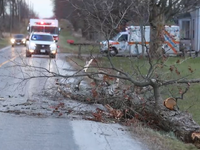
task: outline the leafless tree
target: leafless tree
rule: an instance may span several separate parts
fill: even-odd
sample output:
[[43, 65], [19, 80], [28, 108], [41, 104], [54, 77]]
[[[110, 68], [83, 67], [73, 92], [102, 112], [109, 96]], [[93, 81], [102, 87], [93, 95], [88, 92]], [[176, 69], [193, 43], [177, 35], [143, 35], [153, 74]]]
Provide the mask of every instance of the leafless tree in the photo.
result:
[[[5, 2], [6, 1], [2, 0], [0, 2], [0, 20], [3, 22], [4, 22], [5, 16], [5, 5], [6, 7]], [[2, 37], [2, 32], [4, 24], [4, 23], [1, 23], [0, 26], [0, 34]]]
[[0, 18], [1, 22], [0, 27], [1, 31], [7, 32], [10, 31], [16, 32], [20, 32], [21, 27], [25, 25], [27, 22], [24, 20], [29, 19], [30, 16], [33, 17], [37, 16], [33, 10], [28, 6], [30, 5], [25, 2], [27, 1], [21, 0], [1, 0], [0, 3], [0, 8], [1, 6], [0, 13]]
[[167, 21], [171, 20], [172, 19], [176, 16], [182, 13], [194, 10], [194, 9], [199, 8], [200, 2], [199, 0], [193, 0], [189, 1], [185, 0], [149, 0], [150, 3], [149, 8], [150, 15], [149, 18], [149, 23], [151, 27], [151, 33], [150, 37], [151, 41], [150, 46], [150, 53], [152, 57], [156, 58], [160, 58], [162, 56], [163, 32], [163, 28], [165, 24], [166, 26]]
[[[168, 131], [173, 131], [182, 140], [186, 142], [195, 142], [199, 143], [199, 137], [192, 137], [192, 132], [197, 135], [200, 131], [200, 126], [186, 113], [178, 111], [171, 111], [165, 108], [163, 104], [164, 100], [161, 93], [162, 88], [171, 85], [178, 85], [176, 84], [186, 85], [185, 92], [183, 92], [179, 98], [183, 98], [184, 93], [188, 91], [190, 84], [195, 83], [199, 83], [200, 79], [191, 79], [187, 77], [190, 75], [180, 77], [180, 73], [177, 66], [181, 62], [177, 62], [174, 66], [169, 66], [165, 63], [167, 59], [163, 57], [162, 51], [163, 39], [163, 29], [167, 22], [182, 13], [196, 9], [199, 5], [200, 1], [196, 0], [186, 1], [188, 0], [142, 0], [122, 1], [106, 0], [102, 1], [94, 0], [89, 0], [85, 1], [66, 1], [66, 3], [70, 4], [79, 18], [85, 18], [79, 22], [83, 23], [82, 30], [90, 32], [93, 30], [102, 35], [107, 41], [115, 33], [119, 26], [130, 21], [142, 26], [146, 25], [150, 25], [151, 29], [150, 38], [150, 48], [149, 52], [148, 63], [137, 64], [138, 59], [130, 58], [130, 67], [133, 72], [126, 72], [121, 68], [113, 64], [112, 60], [108, 54], [109, 67], [102, 66], [97, 62], [95, 67], [98, 71], [86, 72], [81, 71], [73, 75], [73, 77], [77, 77], [86, 76], [93, 80], [97, 83], [102, 80], [94, 75], [102, 75], [106, 78], [103, 79], [104, 82], [108, 77], [129, 81], [135, 89], [139, 88], [140, 94], [138, 95], [136, 91], [131, 91], [132, 97], [130, 94], [131, 101], [129, 98], [126, 102], [122, 101], [126, 95], [120, 94], [123, 96], [116, 95], [114, 102], [112, 99], [110, 103], [120, 102], [117, 106], [127, 103], [126, 107], [132, 105], [131, 110], [134, 112], [140, 113], [142, 117], [146, 114], [150, 114], [147, 118], [154, 121], [158, 126]], [[164, 74], [162, 68], [168, 67], [168, 72]], [[172, 78], [165, 78], [166, 74], [173, 74]], [[77, 93], [71, 93], [72, 97], [78, 98]], [[81, 99], [87, 100], [89, 95], [88, 95]], [[146, 69], [146, 73], [142, 73], [144, 68]], [[106, 86], [110, 84], [106, 82]], [[143, 96], [147, 94], [147, 98]], [[99, 90], [98, 93], [102, 93]], [[144, 102], [141, 100], [144, 98]], [[99, 70], [104, 70], [100, 72]], [[103, 99], [107, 99], [107, 97]]]

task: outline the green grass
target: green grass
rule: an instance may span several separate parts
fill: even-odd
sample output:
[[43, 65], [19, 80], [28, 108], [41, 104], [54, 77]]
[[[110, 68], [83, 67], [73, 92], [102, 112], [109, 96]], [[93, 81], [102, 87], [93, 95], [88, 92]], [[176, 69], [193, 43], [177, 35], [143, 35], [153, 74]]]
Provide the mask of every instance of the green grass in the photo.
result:
[[[195, 58], [187, 57], [185, 59], [178, 57], [172, 57], [164, 61], [164, 65], [160, 62], [156, 65], [155, 72], [152, 78], [156, 78], [157, 77], [162, 80], [179, 79], [183, 77], [187, 79], [195, 79], [200, 78], [199, 73], [200, 75], [200, 68], [199, 66], [200, 58]], [[131, 76], [136, 77], [141, 77], [141, 74], [145, 76], [148, 72], [149, 66], [148, 60], [131, 57], [111, 57], [112, 62], [116, 68], [120, 69], [127, 73]], [[184, 100], [178, 100], [178, 105], [181, 111], [186, 111], [190, 113], [195, 121], [200, 125], [200, 110], [199, 112], [200, 100], [199, 83], [191, 84], [189, 91], [184, 95]], [[185, 144], [175, 138], [176, 137], [165, 135], [167, 134], [162, 134], [152, 131], [146, 131], [142, 133], [144, 135], [149, 134], [149, 136], [154, 138], [160, 142], [160, 145], [164, 145], [166, 148], [166, 150], [194, 150], [198, 149], [194, 145], [190, 144]], [[60, 39], [60, 43], [61, 47], [66, 51], [64, 52], [73, 53], [78, 53], [78, 47], [69, 45], [65, 40], [70, 39], [77, 41], [81, 41], [81, 39], [73, 37], [70, 33], [65, 31], [61, 34]], [[184, 90], [187, 85], [183, 84], [183, 85], [174, 84], [174, 85], [162, 88], [161, 91], [163, 98], [172, 97], [170, 96], [176, 97], [180, 96], [179, 92]], [[106, 57], [101, 57], [103, 58], [98, 59], [98, 65], [102, 67], [111, 67], [110, 63]], [[79, 65], [84, 67], [86, 59], [81, 59], [77, 58], [71, 58]], [[169, 70], [173, 65], [173, 71]], [[86, 50], [82, 53], [88, 53]], [[150, 139], [150, 145], [152, 142]]]
[[[156, 69], [154, 74], [157, 74], [161, 80], [166, 80], [177, 79], [177, 80], [183, 77], [187, 79], [200, 79], [200, 68], [199, 66], [200, 58], [191, 58], [189, 57], [185, 59], [183, 59], [179, 57], [174, 57], [167, 60], [166, 60], [162, 68], [158, 67]], [[178, 105], [181, 111], [186, 111], [192, 114], [193, 118], [196, 122], [200, 124], [200, 110], [199, 112], [200, 100], [199, 83], [195, 83], [197, 84], [191, 84], [189, 91], [185, 94], [183, 99], [178, 100]], [[135, 76], [133, 75], [136, 70], [139, 75], [134, 77], [142, 77], [139, 73], [139, 71], [143, 75], [147, 74], [149, 66], [148, 62], [149, 61], [140, 59], [129, 57], [131, 58], [119, 57], [112, 57], [111, 59], [114, 66], [122, 70], [130, 75]], [[172, 96], [173, 97], [179, 97], [181, 96], [180, 91], [184, 91], [187, 86], [186, 84], [174, 84], [174, 85], [163, 87], [161, 92], [163, 96], [164, 99]], [[98, 64], [99, 66], [104, 67], [111, 67], [110, 63], [106, 57], [102, 57], [104, 58], [99, 59]], [[81, 67], [84, 63], [85, 65], [85, 60], [81, 60], [77, 58], [76, 57], [76, 61]], [[170, 71], [170, 66], [174, 66], [174, 67], [173, 71]], [[181, 74], [179, 76], [176, 72], [176, 68], [179, 73]], [[192, 74], [191, 71], [187, 68], [191, 68], [193, 70]], [[181, 61], [178, 64], [177, 61]]]
[[[61, 52], [67, 53], [71, 53], [78, 54], [79, 52], [79, 46], [77, 45], [72, 45], [68, 43], [67, 44], [67, 40], [74, 40], [75, 43], [82, 43], [87, 42], [82, 38], [78, 38], [72, 35], [73, 34], [69, 31], [65, 31], [68, 29], [63, 29], [65, 30], [62, 30], [59, 36], [59, 40], [58, 44], [60, 47]], [[94, 54], [99, 53], [99, 48], [98, 46], [94, 46], [88, 45], [90, 46], [86, 45], [88, 46], [83, 45], [82, 47], [81, 45], [81, 54], [92, 54], [90, 53]]]
[[[199, 66], [200, 58], [190, 58], [186, 61], [185, 61], [180, 64], [178, 63], [177, 65], [176, 61], [179, 60], [184, 61], [179, 58], [171, 58], [171, 59], [168, 63], [167, 61], [167, 66], [166, 68], [161, 70], [163, 72], [167, 71], [168, 69], [168, 73], [164, 76], [164, 79], [178, 79], [182, 77], [184, 77], [187, 79], [200, 79], [199, 75], [200, 73], [200, 68]], [[199, 100], [200, 95], [199, 88], [199, 83], [195, 83], [197, 84], [191, 84], [191, 85], [188, 92], [184, 95], [184, 99], [182, 100], [178, 100], [178, 105], [181, 111], [187, 111], [192, 114], [194, 120], [199, 124], [200, 124], [200, 117], [199, 119], [200, 113], [199, 109], [200, 103], [200, 98]], [[169, 91], [167, 88], [163, 88], [163, 97], [167, 97], [171, 95], [171, 96], [176, 97], [180, 97], [179, 91], [184, 91], [187, 86], [186, 84], [180, 84], [182, 85], [174, 84], [173, 86], [169, 86]], [[169, 66], [174, 65], [174, 64], [179, 72], [181, 73], [178, 76], [175, 70], [173, 72], [169, 70]], [[192, 68], [192, 72], [190, 71]]]
[[3, 48], [9, 45], [10, 45], [10, 43], [9, 38], [4, 38], [0, 39], [0, 48]]
[[[173, 57], [175, 58], [170, 58], [166, 61], [165, 62], [162, 68], [158, 67], [156, 69], [153, 77], [156, 77], [156, 75], [162, 80], [168, 80], [184, 78], [189, 79], [200, 79], [200, 66], [199, 68], [200, 57], [198, 58], [193, 58], [187, 57], [189, 58], [184, 59], [177, 57]], [[178, 100], [178, 105], [181, 111], [186, 111], [192, 114], [194, 120], [199, 124], [200, 124], [200, 113], [199, 109], [200, 103], [200, 93], [199, 91], [200, 87], [199, 83], [195, 83], [197, 84], [191, 84], [189, 89], [187, 93], [184, 95], [184, 99], [182, 100]], [[114, 57], [116, 58], [112, 58], [112, 62], [116, 67], [121, 69], [131, 75], [135, 72], [138, 67], [140, 71], [138, 71], [143, 75], [147, 74], [149, 66], [148, 62], [144, 60], [142, 60], [135, 58], [122, 58]], [[166, 87], [162, 87], [162, 92], [163, 98], [174, 97], [179, 97], [181, 96], [180, 91], [184, 91], [187, 86], [186, 84], [173, 84], [173, 85]], [[103, 58], [103, 65], [101, 66], [110, 66], [106, 58]], [[174, 66], [174, 67], [173, 71], [170, 71], [170, 66]], [[181, 75], [177, 74], [176, 69], [180, 74]], [[141, 76], [139, 73], [138, 78]], [[181, 61], [178, 64], [177, 61]]]
[[[177, 80], [183, 77], [187, 79], [200, 79], [200, 66], [199, 68], [200, 57], [196, 58], [188, 57], [185, 59], [178, 57], [174, 57], [167, 59], [162, 66], [163, 67], [157, 67], [154, 74], [153, 78], [157, 76], [162, 80], [168, 80], [177, 79]], [[127, 73], [133, 77], [136, 78], [141, 78], [140, 72], [144, 76], [148, 73], [149, 65], [148, 61], [146, 60], [131, 57], [125, 58], [127, 57], [111, 57], [112, 62], [116, 68], [117, 68]], [[186, 111], [192, 114], [193, 118], [196, 122], [200, 124], [200, 110], [199, 112], [200, 100], [199, 83], [195, 83], [197, 84], [191, 84], [189, 91], [185, 94], [183, 99], [178, 100], [178, 105], [181, 111]], [[173, 84], [173, 85], [161, 88], [161, 92], [164, 99], [170, 97], [179, 97], [181, 96], [179, 92], [184, 91], [187, 86], [186, 84]], [[108, 57], [101, 57], [98, 62], [98, 66], [103, 67], [111, 67], [111, 66], [107, 58]], [[80, 60], [82, 59], [75, 58], [74, 61], [81, 66], [85, 65], [85, 60]], [[171, 66], [173, 66], [173, 71], [169, 71]], [[177, 74], [176, 69], [180, 74], [181, 75]], [[192, 72], [188, 69], [191, 68], [193, 72]], [[139, 75], [135, 75], [136, 71]], [[87, 70], [90, 71], [92, 70]]]
[[[149, 149], [152, 150], [197, 150], [197, 148], [192, 144], [187, 144], [180, 141], [172, 134], [168, 133], [155, 132], [150, 129], [142, 128], [143, 132], [138, 133], [140, 131], [137, 127], [133, 133], [137, 132], [139, 138], [146, 143], [147, 143]], [[200, 62], [200, 58], [190, 58], [186, 61], [178, 57], [176, 58], [171, 58], [165, 62], [165, 65], [163, 65], [163, 68], [157, 68], [156, 70], [161, 77], [159, 78], [163, 79], [168, 78], [168, 79], [179, 78], [182, 76], [188, 76], [188, 78], [198, 78], [200, 73], [200, 69], [198, 63]], [[199, 117], [200, 113], [199, 109], [200, 103], [199, 96], [200, 98], [199, 89], [199, 84], [193, 84], [195, 85], [191, 85], [190, 89], [185, 95], [183, 100], [179, 100], [178, 103], [180, 110], [185, 111], [187, 111], [192, 114], [193, 118], [196, 122], [200, 124], [200, 119]], [[130, 74], [134, 73], [135, 66], [137, 66], [143, 75], [148, 71], [149, 66], [147, 61], [135, 58], [113, 57], [111, 59], [115, 67], [119, 68], [126, 72]], [[163, 88], [163, 97], [169, 97], [171, 93], [172, 94], [174, 95], [171, 96], [179, 96], [178, 91], [179, 93], [178, 86], [179, 85], [174, 85], [169, 87], [172, 93], [168, 92], [168, 88]], [[99, 59], [99, 65], [103, 67], [109, 67], [111, 66], [108, 61], [109, 60], [105, 57]], [[178, 71], [180, 71], [180, 75], [177, 75], [175, 71], [171, 72], [169, 69], [171, 65], [175, 65]], [[84, 60], [76, 58], [73, 60], [82, 66], [85, 64], [85, 60]], [[189, 66], [194, 70], [192, 74], [188, 69]], [[181, 63], [176, 63], [179, 58]]]
[[192, 144], [187, 144], [182, 142], [178, 140], [172, 132], [168, 133], [157, 131], [147, 128], [141, 125], [137, 124], [132, 127], [131, 128], [132, 133], [134, 133], [133, 136], [135, 139], [135, 135], [137, 137], [143, 142], [145, 141], [145, 143], [148, 147], [149, 150], [197, 150], [197, 148]]

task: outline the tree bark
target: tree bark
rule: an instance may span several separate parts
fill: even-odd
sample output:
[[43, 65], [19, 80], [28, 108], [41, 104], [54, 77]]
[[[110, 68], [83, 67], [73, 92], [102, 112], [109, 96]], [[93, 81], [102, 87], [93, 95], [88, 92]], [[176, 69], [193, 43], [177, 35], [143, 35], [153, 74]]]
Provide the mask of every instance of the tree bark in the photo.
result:
[[155, 105], [156, 109], [160, 109], [161, 106], [162, 108], [163, 102], [163, 98], [162, 98], [160, 93], [159, 86], [155, 84], [154, 83], [153, 88], [155, 100]]
[[165, 24], [165, 15], [163, 13], [159, 13], [161, 12], [160, 7], [156, 6], [154, 6], [150, 12], [150, 42], [150, 49], [149, 53], [151, 58], [156, 58], [158, 59], [162, 57], [163, 53], [162, 46], [164, 42], [163, 31]]
[[145, 54], [145, 40], [144, 36], [145, 38], [144, 28], [142, 20], [140, 24], [141, 33], [141, 37], [142, 51], [142, 55], [144, 58]]
[[[184, 142], [189, 143], [193, 143], [196, 147], [200, 148], [200, 125], [195, 122], [190, 114], [186, 112], [181, 112], [178, 110], [172, 110], [168, 109], [163, 105], [159, 105], [159, 108], [155, 108], [156, 102], [155, 98], [144, 99], [143, 100], [142, 95], [132, 94], [132, 97], [125, 101], [124, 99], [124, 95], [120, 97], [121, 96], [106, 95], [107, 98], [101, 99], [96, 98], [98, 97], [93, 97], [91, 93], [95, 92], [91, 90], [86, 91], [68, 92], [59, 87], [59, 91], [64, 97], [69, 98], [75, 100], [81, 100], [82, 102], [93, 103], [100, 103], [104, 105], [108, 104], [113, 107], [111, 108], [118, 109], [128, 109], [130, 114], [132, 114], [128, 116], [140, 116], [135, 119], [138, 119], [144, 122], [150, 126], [152, 127], [156, 127], [157, 129], [161, 129], [168, 132], [173, 132], [177, 137], [178, 138]], [[158, 94], [158, 98], [160, 98], [159, 93], [154, 89], [155, 95], [156, 93]], [[106, 99], [106, 103], [105, 101], [104, 99]], [[159, 104], [161, 104], [160, 102], [159, 100]], [[123, 115], [126, 116], [126, 114]]]
[[[200, 125], [195, 122], [190, 114], [186, 112], [182, 112], [173, 110], [170, 110], [164, 107], [164, 106], [158, 110], [154, 108], [154, 100], [150, 100], [145, 103], [145, 106], [143, 109], [137, 109], [137, 110], [141, 115], [145, 117], [143, 120], [164, 130], [168, 132], [173, 132], [176, 136], [178, 138], [182, 141], [188, 143], [194, 143], [199, 149], [200, 147], [200, 139], [199, 135], [200, 129]], [[135, 102], [134, 102], [132, 107], [138, 108], [142, 108], [142, 107], [144, 104], [140, 103], [135, 104]], [[196, 134], [198, 136], [193, 137], [192, 138], [192, 134]]]

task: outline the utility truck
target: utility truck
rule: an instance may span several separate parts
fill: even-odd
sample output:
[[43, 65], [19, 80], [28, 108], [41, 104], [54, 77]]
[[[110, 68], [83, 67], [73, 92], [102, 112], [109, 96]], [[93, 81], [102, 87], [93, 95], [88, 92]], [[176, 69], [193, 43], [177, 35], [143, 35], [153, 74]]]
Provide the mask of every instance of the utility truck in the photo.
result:
[[[117, 55], [130, 55], [137, 56], [143, 54], [147, 55], [148, 54], [150, 38], [150, 26], [143, 26], [143, 32], [141, 32], [141, 27], [139, 26], [130, 26], [123, 32], [119, 32], [116, 36], [109, 40], [100, 42], [100, 51], [102, 52], [106, 52], [106, 54], [109, 50], [112, 56]], [[162, 47], [164, 53], [170, 56], [175, 56], [179, 54], [180, 54], [179, 44], [180, 42], [180, 31], [179, 26], [166, 26], [163, 28], [164, 42], [164, 43]]]
[[29, 22], [29, 26], [28, 24], [27, 30], [29, 34], [29, 35], [33, 32], [41, 32], [50, 33], [53, 37], [56, 42], [57, 42], [59, 38], [59, 34], [60, 30], [58, 20], [56, 19], [30, 19]]

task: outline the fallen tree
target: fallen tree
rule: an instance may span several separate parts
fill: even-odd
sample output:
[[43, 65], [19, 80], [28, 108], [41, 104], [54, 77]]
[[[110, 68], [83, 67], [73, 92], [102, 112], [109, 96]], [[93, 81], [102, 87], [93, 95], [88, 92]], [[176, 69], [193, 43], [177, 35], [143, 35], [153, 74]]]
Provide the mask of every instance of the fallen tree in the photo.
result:
[[[107, 107], [110, 113], [116, 119], [138, 119], [155, 128], [174, 132], [179, 139], [185, 142], [193, 143], [200, 149], [200, 127], [187, 112], [181, 112], [177, 106], [177, 100], [182, 98], [191, 84], [200, 82], [200, 78], [192, 80], [187, 77], [192, 74], [193, 70], [191, 67], [188, 68], [189, 74], [182, 75], [178, 68], [180, 62], [179, 58], [176, 63], [168, 65], [166, 61], [168, 59], [162, 54], [163, 36], [163, 32], [162, 30], [168, 21], [174, 19], [178, 14], [193, 10], [199, 5], [199, 0], [192, 0], [189, 2], [186, 0], [133, 0], [135, 1], [123, 0], [118, 1], [110, 0], [101, 1], [94, 0], [78, 1], [65, 1], [71, 8], [75, 9], [79, 17], [83, 25], [83, 32], [90, 31], [95, 31], [105, 38], [108, 43], [108, 51], [110, 47], [109, 41], [118, 28], [130, 21], [132, 21], [142, 26], [150, 25], [151, 29], [150, 42], [149, 40], [150, 50], [147, 45], [143, 44], [146, 39], [143, 39], [142, 46], [146, 47], [147, 53], [149, 52], [146, 63], [136, 59], [130, 59], [129, 65], [130, 70], [126, 72], [122, 69], [118, 63], [115, 67], [112, 59], [107, 55], [109, 67], [102, 65], [97, 62], [93, 68], [99, 71], [87, 71], [89, 66], [87, 65], [74, 73], [73, 75], [66, 75], [62, 76], [53, 72], [51, 77], [61, 77], [65, 79], [72, 78], [76, 78], [76, 82], [72, 83], [71, 88], [64, 89], [67, 87], [62, 83], [57, 83], [59, 91], [65, 97], [89, 103], [100, 103]], [[161, 93], [162, 88], [166, 87], [171, 85], [186, 85], [185, 90], [180, 93], [180, 97], [174, 97], [169, 94], [166, 100]], [[84, 77], [87, 77], [92, 80], [90, 84], [91, 88], [85, 89], [81, 89], [80, 84]], [[95, 121], [102, 121], [102, 111], [97, 110], [97, 113], [93, 115]], [[124, 84], [114, 83], [119, 80], [117, 79], [129, 82], [129, 87]], [[74, 19], [78, 18], [72, 17]], [[100, 72], [99, 70], [104, 70]]]
[[[159, 105], [159, 108], [155, 109], [156, 107], [156, 101], [153, 95], [152, 95], [154, 89], [150, 87], [140, 88], [139, 92], [138, 90], [130, 87], [122, 88], [122, 86], [116, 88], [114, 94], [109, 94], [111, 89], [112, 85], [108, 86], [102, 86], [98, 87], [96, 86], [92, 88], [82, 91], [77, 90], [74, 92], [72, 87], [70, 90], [65, 90], [62, 85], [57, 84], [58, 86], [58, 91], [65, 97], [75, 100], [77, 100], [88, 103], [99, 103], [103, 105], [108, 109], [109, 113], [105, 112], [104, 114], [102, 110], [97, 110], [97, 112], [93, 114], [93, 118], [86, 118], [90, 120], [105, 122], [103, 115], [106, 115], [106, 117], [111, 117], [115, 119], [115, 121], [129, 122], [130, 125], [130, 120], [133, 122], [139, 120], [143, 122], [150, 127], [168, 132], [174, 132], [178, 139], [184, 142], [189, 143], [193, 143], [196, 147], [200, 148], [200, 126], [195, 122], [190, 114], [186, 112], [182, 112], [177, 109], [170, 109], [163, 105]], [[147, 94], [148, 96], [143, 97]]]

